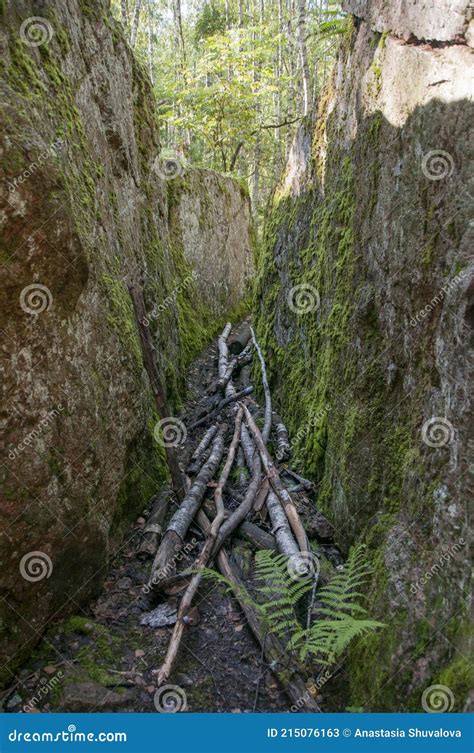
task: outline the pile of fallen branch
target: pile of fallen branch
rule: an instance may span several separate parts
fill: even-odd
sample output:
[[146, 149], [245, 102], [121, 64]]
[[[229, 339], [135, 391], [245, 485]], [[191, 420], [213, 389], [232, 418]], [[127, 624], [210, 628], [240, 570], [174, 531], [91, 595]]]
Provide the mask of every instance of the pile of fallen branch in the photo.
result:
[[[218, 340], [217, 376], [208, 389], [207, 409], [192, 418], [188, 426], [189, 436], [196, 437], [195, 448], [188, 460], [186, 471], [173, 472], [173, 482], [182, 484], [175, 492], [180, 503], [165, 528], [164, 523], [170, 494], [155, 498], [140, 550], [140, 556], [154, 556], [148, 587], [153, 596], [175, 593], [182, 594], [168, 650], [163, 664], [156, 672], [158, 686], [168, 681], [177, 657], [182, 637], [192, 613], [192, 604], [206, 568], [217, 567], [233, 587], [235, 596], [270, 668], [282, 684], [292, 703], [305, 711], [320, 711], [316, 701], [308, 692], [296, 659], [289, 657], [281, 640], [263, 629], [260, 614], [251, 604], [251, 599], [244, 597], [247, 587], [242, 573], [228, 551], [234, 535], [245, 538], [255, 548], [277, 550], [290, 558], [296, 558], [296, 569], [315, 556], [310, 549], [308, 536], [288, 487], [297, 483], [297, 489], [311, 490], [311, 483], [279, 464], [291, 457], [288, 433], [282, 420], [273, 410], [264, 356], [252, 329], [246, 325], [230, 338], [231, 325], [227, 324]], [[197, 526], [204, 535], [202, 546], [192, 565], [177, 572], [180, 553], [193, 526]], [[254, 387], [247, 382], [250, 373], [249, 362], [257, 355], [265, 401], [263, 412], [251, 396]], [[274, 447], [275, 461], [268, 447]]]

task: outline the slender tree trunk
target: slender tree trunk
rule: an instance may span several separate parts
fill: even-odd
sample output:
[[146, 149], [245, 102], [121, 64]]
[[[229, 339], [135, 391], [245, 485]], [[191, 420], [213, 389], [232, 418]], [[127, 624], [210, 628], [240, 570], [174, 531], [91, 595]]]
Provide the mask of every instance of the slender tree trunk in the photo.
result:
[[[287, 9], [286, 32], [286, 38], [288, 53], [287, 62], [289, 79], [288, 86], [286, 111], [288, 121], [295, 108], [296, 95], [295, 84], [295, 58], [296, 52], [293, 37], [292, 19], [294, 18], [294, 7], [293, 0], [287, 0], [286, 5]], [[285, 159], [287, 161], [292, 140], [292, 133], [290, 128], [287, 132]]]
[[121, 0], [121, 19], [125, 30], [128, 30], [128, 13], [127, 0]]
[[305, 116], [309, 113], [310, 97], [310, 76], [307, 51], [306, 38], [306, 0], [298, 0], [297, 34], [302, 75], [303, 97], [303, 112]]
[[133, 49], [135, 47], [138, 30], [142, 0], [136, 0], [133, 16], [132, 26], [131, 30], [130, 39], [130, 45]]
[[[277, 90], [274, 95], [275, 99], [275, 122], [278, 123], [282, 120], [282, 86], [281, 82], [283, 71], [283, 53], [282, 46], [283, 24], [283, 0], [278, 0], [278, 45], [276, 59], [276, 74]], [[274, 129], [275, 141], [275, 182], [278, 182], [282, 169], [282, 134], [281, 129]]]
[[[260, 173], [261, 151], [261, 135], [259, 127], [260, 123], [261, 110], [260, 93], [258, 93], [256, 110], [257, 120], [257, 130], [255, 138], [253, 165], [253, 172], [251, 184], [251, 195], [253, 210], [256, 215], [258, 211], [260, 200]], [[260, 0], [259, 4], [260, 40], [258, 40], [255, 34], [255, 46], [261, 41], [264, 21], [264, 0]], [[260, 66], [260, 62], [257, 58], [254, 62], [254, 80], [257, 90], [259, 85], [261, 76]]]
[[152, 16], [151, 3], [149, 5], [148, 34], [148, 56], [149, 74], [152, 85], [154, 83], [153, 60], [154, 55], [153, 34]]

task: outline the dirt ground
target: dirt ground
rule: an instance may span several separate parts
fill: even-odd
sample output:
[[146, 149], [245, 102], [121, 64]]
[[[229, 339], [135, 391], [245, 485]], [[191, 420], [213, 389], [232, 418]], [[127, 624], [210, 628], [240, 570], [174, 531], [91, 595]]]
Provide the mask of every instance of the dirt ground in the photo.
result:
[[[198, 590], [192, 622], [185, 630], [175, 668], [167, 685], [157, 690], [154, 670], [158, 669], [164, 657], [173, 626], [154, 628], [140, 624], [141, 618], [160, 603], [176, 606], [179, 595], [152, 597], [143, 591], [150, 574], [151, 559], [141, 560], [136, 556], [149, 510], [145, 511], [131, 527], [124, 541], [111, 560], [109, 572], [101, 594], [93, 604], [62, 623], [53, 625], [36, 649], [27, 666], [17, 673], [17, 680], [2, 696], [3, 711], [50, 711], [235, 712], [290, 712], [291, 703], [263, 658], [261, 649], [253, 636], [235, 599], [226, 593], [224, 586], [205, 579]], [[217, 348], [213, 344], [190, 367], [188, 377], [188, 399], [180, 419], [189, 426], [211, 400], [206, 390], [217, 377]], [[245, 573], [250, 575], [252, 554], [248, 545], [234, 537], [232, 544], [232, 555]], [[180, 461], [183, 469], [204, 431], [202, 427], [189, 434], [180, 450]], [[204, 535], [197, 525], [193, 525], [188, 534], [188, 541], [202, 541]], [[180, 568], [191, 564], [198, 551], [197, 543], [180, 564]], [[327, 554], [337, 564], [339, 554], [333, 546], [326, 545]], [[261, 525], [269, 531], [268, 525], [264, 520]], [[169, 515], [176, 509], [172, 503]]]

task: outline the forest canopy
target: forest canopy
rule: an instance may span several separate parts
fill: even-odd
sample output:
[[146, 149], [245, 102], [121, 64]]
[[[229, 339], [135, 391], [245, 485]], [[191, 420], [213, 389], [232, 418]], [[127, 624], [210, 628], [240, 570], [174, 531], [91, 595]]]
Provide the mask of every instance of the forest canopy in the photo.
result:
[[238, 175], [248, 182], [254, 209], [257, 213], [261, 210], [284, 165], [296, 126], [313, 108], [319, 93], [330, 72], [341, 34], [347, 29], [348, 21], [337, 3], [325, 0], [174, 0], [113, 0], [113, 12], [123, 25], [130, 44], [147, 68], [155, 90], [163, 146], [169, 153], [196, 165]]

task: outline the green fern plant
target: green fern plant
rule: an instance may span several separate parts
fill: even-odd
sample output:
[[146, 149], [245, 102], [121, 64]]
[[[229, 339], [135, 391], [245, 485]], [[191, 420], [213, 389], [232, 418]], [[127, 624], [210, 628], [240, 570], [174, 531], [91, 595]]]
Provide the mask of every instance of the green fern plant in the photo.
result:
[[[313, 588], [313, 579], [309, 577], [295, 580], [288, 570], [288, 557], [269, 550], [258, 551], [255, 557], [256, 577], [255, 587], [259, 598], [255, 601], [245, 589], [240, 589], [237, 597], [247, 602], [260, 614], [266, 629], [280, 638], [286, 638], [286, 646], [289, 651], [295, 651], [303, 663], [310, 655], [322, 666], [332, 665], [345, 650], [353, 639], [383, 626], [380, 622], [368, 618], [366, 609], [360, 604], [363, 597], [361, 588], [370, 573], [364, 545], [357, 545], [351, 549], [343, 570], [335, 575], [317, 594], [320, 607], [317, 612], [321, 617], [308, 627], [303, 627], [297, 617], [296, 608], [302, 597]], [[228, 591], [233, 591], [233, 586], [225, 577], [212, 570], [204, 570], [204, 576], [222, 583]]]

